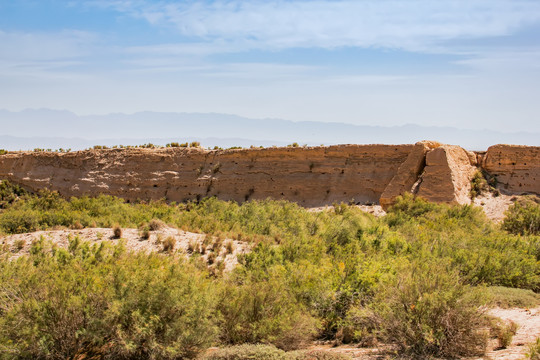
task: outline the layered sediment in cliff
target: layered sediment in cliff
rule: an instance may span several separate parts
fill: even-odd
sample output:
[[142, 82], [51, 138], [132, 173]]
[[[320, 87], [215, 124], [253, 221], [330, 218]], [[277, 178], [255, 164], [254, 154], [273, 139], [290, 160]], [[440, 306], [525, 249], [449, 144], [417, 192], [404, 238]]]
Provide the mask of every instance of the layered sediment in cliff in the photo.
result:
[[94, 195], [102, 193], [130, 199], [166, 199], [172, 201], [196, 200], [214, 195], [221, 199], [239, 201], [270, 198], [291, 200], [305, 206], [316, 206], [343, 201], [349, 201], [377, 203], [381, 194], [407, 157], [413, 145], [340, 145], [327, 147], [246, 149], [234, 150], [206, 150], [199, 148], [129, 149], [92, 150], [68, 153], [37, 153], [29, 152], [8, 154], [0, 157], [0, 178], [6, 178], [34, 191], [46, 187], [57, 191], [64, 196]]
[[431, 201], [455, 203], [469, 203], [470, 179], [479, 166], [497, 178], [503, 191], [510, 193], [540, 193], [539, 175], [540, 171], [539, 148], [502, 145], [492, 146], [482, 157], [477, 165], [476, 156], [459, 147], [425, 141], [412, 145], [340, 145], [325, 147], [298, 147], [254, 149], [208, 150], [200, 148], [120, 149], [93, 150], [65, 153], [35, 152], [16, 152], [0, 156], [0, 178], [9, 180], [34, 191], [44, 188], [55, 190], [66, 197], [73, 196], [108, 194], [132, 200], [140, 199], [147, 200], [163, 199], [180, 202], [214, 196], [224, 200], [244, 201], [252, 199], [285, 199], [306, 206], [318, 206], [339, 202], [380, 203], [385, 207], [389, 207], [397, 196], [406, 192], [413, 192]]

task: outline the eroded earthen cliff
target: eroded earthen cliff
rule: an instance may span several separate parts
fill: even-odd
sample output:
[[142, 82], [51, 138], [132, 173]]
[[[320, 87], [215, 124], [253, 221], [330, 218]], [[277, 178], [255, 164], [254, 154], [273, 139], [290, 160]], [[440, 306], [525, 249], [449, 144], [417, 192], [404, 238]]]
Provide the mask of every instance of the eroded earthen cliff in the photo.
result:
[[504, 145], [492, 146], [477, 165], [475, 155], [459, 147], [425, 141], [412, 145], [340, 145], [325, 147], [300, 147], [224, 150], [207, 150], [199, 148], [121, 149], [92, 150], [64, 153], [38, 152], [15, 152], [0, 156], [0, 178], [9, 180], [34, 191], [44, 188], [55, 190], [66, 197], [86, 195], [109, 194], [132, 200], [166, 199], [170, 201], [189, 201], [214, 196], [224, 200], [245, 201], [251, 199], [286, 199], [307, 206], [318, 206], [339, 202], [381, 203], [385, 207], [389, 207], [397, 196], [406, 192], [413, 192], [431, 201], [458, 203], [469, 203], [470, 179], [479, 166], [497, 178], [502, 191], [509, 193], [540, 193], [540, 148]]
[[101, 193], [119, 196], [130, 200], [141, 199], [166, 199], [172, 201], [194, 200], [214, 195], [221, 199], [240, 201], [270, 198], [294, 201], [305, 206], [317, 206], [337, 201], [378, 202], [382, 193], [408, 155], [414, 145], [340, 145], [325, 147], [245, 149], [235, 150], [206, 150], [199, 148], [129, 149], [93, 150], [68, 153], [13, 153], [0, 157], [0, 178], [5, 178], [33, 190], [47, 187], [58, 191], [65, 196], [95, 195]]
[[540, 147], [509, 145], [494, 145], [489, 148], [483, 157], [481, 165], [487, 172], [495, 177], [498, 183], [497, 187], [504, 193], [511, 194], [540, 194]]

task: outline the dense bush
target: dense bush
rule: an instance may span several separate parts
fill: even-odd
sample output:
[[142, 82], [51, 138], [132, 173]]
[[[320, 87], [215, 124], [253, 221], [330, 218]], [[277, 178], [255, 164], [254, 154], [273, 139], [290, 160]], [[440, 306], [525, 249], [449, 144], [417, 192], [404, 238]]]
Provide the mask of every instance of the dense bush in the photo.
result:
[[381, 284], [379, 292], [373, 305], [376, 315], [380, 318], [381, 328], [386, 339], [400, 347], [402, 351], [422, 356], [432, 355], [446, 357], [466, 356], [483, 354], [486, 346], [486, 336], [477, 330], [487, 323], [479, 305], [478, 292], [473, 292], [466, 286], [462, 285], [457, 274], [447, 267], [437, 263], [416, 263], [399, 270], [398, 275], [387, 284]]
[[540, 294], [534, 293], [533, 291], [526, 289], [511, 288], [499, 286], [495, 286], [491, 287], [487, 287], [483, 289], [488, 297], [490, 304], [503, 308], [534, 308], [540, 306]]
[[287, 287], [282, 275], [274, 271], [266, 281], [255, 281], [247, 279], [244, 283], [230, 283], [226, 287], [219, 306], [221, 317], [222, 338], [223, 342], [231, 344], [252, 343], [271, 343], [285, 350], [297, 349], [308, 342], [316, 334], [317, 322], [309, 313], [307, 309], [294, 298]]
[[501, 227], [507, 231], [514, 234], [529, 235], [533, 235], [540, 234], [540, 198], [533, 196], [520, 199], [510, 206], [506, 213], [506, 216]]
[[23, 257], [15, 261], [0, 262], [0, 357], [8, 353], [10, 358], [60, 359], [90, 356], [103, 356], [122, 359], [156, 358], [171, 359], [193, 356], [217, 340], [218, 331], [215, 313], [215, 287], [202, 273], [176, 259], [157, 255], [132, 254], [124, 251], [121, 244], [113, 247], [105, 244], [90, 246], [77, 240], [71, 242], [68, 250], [56, 249], [42, 240], [34, 244], [29, 257]]
[[26, 191], [19, 186], [12, 184], [6, 180], [2, 180], [0, 183], [0, 209], [3, 209], [7, 207], [22, 196], [26, 194]]

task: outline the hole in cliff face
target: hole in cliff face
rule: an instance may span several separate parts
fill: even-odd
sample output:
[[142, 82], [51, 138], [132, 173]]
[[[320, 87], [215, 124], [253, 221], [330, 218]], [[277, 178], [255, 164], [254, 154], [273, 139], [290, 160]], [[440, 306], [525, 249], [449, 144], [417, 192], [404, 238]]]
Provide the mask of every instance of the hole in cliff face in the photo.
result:
[[342, 169], [341, 172], [341, 174], [344, 174], [344, 169]]
[[245, 198], [245, 201], [248, 201], [255, 191], [254, 188], [250, 188], [244, 198]]
[[154, 184], [153, 187], [156, 188], [159, 186], [156, 184]]

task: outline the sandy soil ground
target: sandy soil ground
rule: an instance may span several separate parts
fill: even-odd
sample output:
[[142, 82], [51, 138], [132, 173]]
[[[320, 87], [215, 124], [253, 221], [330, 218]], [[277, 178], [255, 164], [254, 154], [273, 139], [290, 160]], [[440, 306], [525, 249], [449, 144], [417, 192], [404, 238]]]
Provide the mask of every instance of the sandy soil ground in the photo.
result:
[[[380, 205], [353, 205], [356, 207], [367, 213], [369, 213], [375, 216], [376, 217], [380, 217], [386, 215], [386, 213], [382, 208]], [[306, 210], [313, 212], [328, 211], [334, 208], [330, 205], [326, 206], [309, 208]]]
[[485, 358], [490, 359], [519, 360], [524, 359], [528, 349], [528, 345], [535, 342], [536, 338], [540, 337], [540, 307], [532, 309], [494, 309], [490, 310], [490, 314], [499, 318], [505, 321], [514, 321], [518, 326], [517, 332], [513, 338], [510, 346], [505, 349], [498, 349], [496, 340], [492, 342], [490, 348], [487, 353]]
[[508, 208], [513, 202], [513, 198], [514, 199], [518, 198], [516, 196], [512, 196], [501, 194], [496, 197], [488, 193], [489, 194], [484, 194], [474, 199], [473, 203], [478, 206], [482, 207], [488, 218], [493, 221], [498, 222], [502, 221], [505, 216], [504, 214]]
[[[512, 196], [501, 194], [495, 197], [490, 192], [479, 196], [473, 200], [473, 204], [482, 208], [488, 218], [489, 219], [495, 222], [499, 222], [503, 220], [505, 215], [504, 214], [508, 208], [518, 196]], [[358, 208], [377, 217], [381, 217], [386, 215], [386, 213], [380, 205], [354, 205]], [[329, 206], [309, 208], [308, 210], [314, 212], [331, 210], [334, 206]]]
[[[193, 254], [191, 249], [200, 252], [203, 247], [205, 252], [201, 256], [207, 263], [209, 254], [215, 252], [217, 258], [212, 262], [224, 261], [224, 271], [231, 271], [238, 263], [237, 255], [247, 252], [249, 248], [249, 243], [230, 239], [223, 239], [220, 246], [213, 251], [212, 247], [218, 238], [212, 237], [205, 241], [206, 235], [188, 232], [165, 226], [158, 230], [151, 232], [149, 239], [143, 239], [139, 229], [123, 229], [121, 240], [113, 237], [113, 229], [107, 228], [87, 228], [79, 230], [63, 230], [41, 231], [30, 233], [11, 235], [0, 238], [0, 245], [11, 253], [10, 260], [28, 253], [33, 241], [43, 238], [51, 241], [60, 247], [67, 248], [69, 244], [69, 240], [78, 237], [82, 240], [97, 243], [108, 241], [115, 243], [119, 241], [124, 241], [127, 249], [134, 251], [163, 252], [163, 241], [169, 237], [173, 237], [176, 241], [173, 251], [182, 253], [189, 257]], [[227, 242], [232, 242], [232, 253], [227, 250]]]

